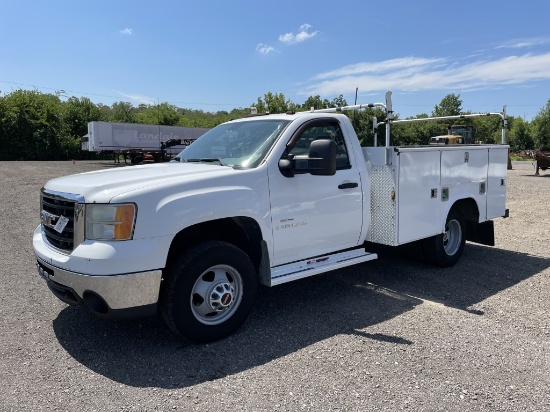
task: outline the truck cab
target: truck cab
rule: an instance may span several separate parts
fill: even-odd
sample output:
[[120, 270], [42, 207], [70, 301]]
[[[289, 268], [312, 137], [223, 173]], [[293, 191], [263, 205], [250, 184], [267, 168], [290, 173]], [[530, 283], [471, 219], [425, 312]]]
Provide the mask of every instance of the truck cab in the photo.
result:
[[430, 138], [429, 145], [446, 145], [467, 144], [471, 144], [475, 143], [475, 127], [471, 125], [453, 125], [448, 127], [448, 134], [444, 135], [436, 136]]
[[451, 125], [448, 129], [450, 135], [461, 136], [463, 140], [462, 144], [472, 144], [476, 142], [475, 138], [476, 132], [476, 128], [472, 125]]
[[465, 139], [460, 135], [454, 135], [450, 134], [452, 135], [444, 135], [431, 137], [429, 143], [431, 145], [450, 145], [463, 144], [465, 143]]

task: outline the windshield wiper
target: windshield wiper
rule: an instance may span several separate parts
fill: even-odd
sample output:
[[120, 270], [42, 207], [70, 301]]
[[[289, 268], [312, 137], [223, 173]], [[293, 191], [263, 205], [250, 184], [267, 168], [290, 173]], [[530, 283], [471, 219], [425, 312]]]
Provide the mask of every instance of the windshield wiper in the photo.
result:
[[195, 159], [186, 159], [186, 162], [201, 162], [208, 163], [217, 162], [222, 166], [226, 166], [222, 161], [220, 158], [200, 158]]

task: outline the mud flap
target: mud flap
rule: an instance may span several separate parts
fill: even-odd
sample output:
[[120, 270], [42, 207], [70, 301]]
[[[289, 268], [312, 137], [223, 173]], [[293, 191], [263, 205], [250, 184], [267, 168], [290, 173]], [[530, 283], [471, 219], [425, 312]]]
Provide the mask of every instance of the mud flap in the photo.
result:
[[485, 222], [479, 223], [468, 221], [467, 224], [467, 235], [466, 240], [471, 242], [489, 246], [495, 246], [494, 229], [494, 222], [491, 220]]

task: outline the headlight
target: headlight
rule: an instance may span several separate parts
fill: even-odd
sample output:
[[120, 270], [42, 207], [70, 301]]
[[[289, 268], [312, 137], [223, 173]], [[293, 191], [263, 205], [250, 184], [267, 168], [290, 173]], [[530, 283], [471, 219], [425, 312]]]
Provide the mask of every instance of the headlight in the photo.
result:
[[85, 235], [86, 239], [95, 240], [128, 240], [132, 238], [133, 234], [136, 211], [136, 206], [133, 204], [86, 204], [86, 228]]

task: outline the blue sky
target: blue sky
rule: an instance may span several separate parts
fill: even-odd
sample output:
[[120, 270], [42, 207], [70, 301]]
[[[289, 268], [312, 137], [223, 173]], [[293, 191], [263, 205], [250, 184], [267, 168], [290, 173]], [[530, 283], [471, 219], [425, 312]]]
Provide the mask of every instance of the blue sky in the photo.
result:
[[493, 1], [487, 0], [374, 2], [365, 0], [344, 2], [285, 0], [275, 2], [202, 0], [188, 1], [163, 0], [149, 1], [0, 0], [0, 91], [4, 94], [19, 88], [37, 90], [48, 93], [64, 90], [68, 96], [87, 97], [97, 103], [111, 104], [117, 101], [128, 101], [134, 104], [168, 102], [179, 107], [216, 111], [248, 106], [268, 92], [281, 93], [296, 103], [303, 103], [310, 94], [331, 100], [341, 94], [352, 105], [358, 88], [358, 103], [383, 102], [385, 90], [392, 90], [394, 110], [403, 117], [430, 111], [448, 93], [460, 94], [464, 109], [476, 112], [499, 111], [507, 104], [509, 114], [530, 120], [550, 99], [550, 1]]

